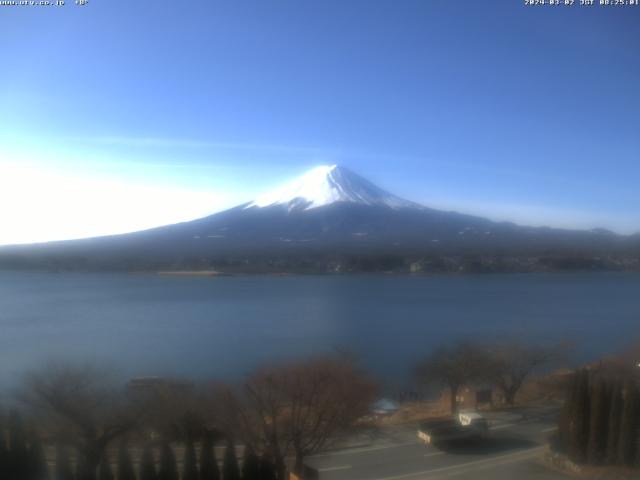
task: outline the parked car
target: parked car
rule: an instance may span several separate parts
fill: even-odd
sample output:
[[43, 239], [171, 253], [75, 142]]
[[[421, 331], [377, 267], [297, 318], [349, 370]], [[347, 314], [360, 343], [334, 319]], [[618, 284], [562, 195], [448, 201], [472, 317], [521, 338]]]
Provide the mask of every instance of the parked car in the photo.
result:
[[483, 416], [476, 412], [459, 412], [456, 416], [429, 420], [421, 423], [418, 430], [418, 437], [423, 441], [428, 444], [440, 445], [452, 442], [470, 440], [479, 440], [484, 438], [488, 435], [489, 429], [489, 425], [487, 420]]

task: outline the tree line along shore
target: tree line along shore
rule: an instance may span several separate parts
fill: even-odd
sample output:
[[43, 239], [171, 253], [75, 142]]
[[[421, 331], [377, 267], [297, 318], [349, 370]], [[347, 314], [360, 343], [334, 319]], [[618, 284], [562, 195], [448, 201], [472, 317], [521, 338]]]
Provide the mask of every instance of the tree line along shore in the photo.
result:
[[489, 253], [416, 255], [396, 254], [316, 254], [309, 252], [304, 254], [274, 255], [182, 256], [178, 257], [147, 258], [143, 256], [101, 257], [84, 256], [79, 254], [49, 255], [10, 253], [0, 254], [0, 269], [63, 272], [69, 271], [78, 272], [106, 271], [111, 272], [140, 272], [170, 274], [184, 274], [217, 276], [233, 274], [283, 274], [389, 273], [406, 274], [476, 273], [520, 273], [582, 271], [589, 272], [640, 272], [640, 253], [612, 254], [596, 254], [589, 252], [554, 252], [523, 254]]

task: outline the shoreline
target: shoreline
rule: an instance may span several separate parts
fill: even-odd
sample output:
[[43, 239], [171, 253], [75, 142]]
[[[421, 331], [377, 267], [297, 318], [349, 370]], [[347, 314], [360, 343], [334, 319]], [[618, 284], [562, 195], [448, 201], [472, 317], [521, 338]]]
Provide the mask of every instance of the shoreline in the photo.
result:
[[640, 274], [640, 270], [628, 269], [610, 269], [594, 270], [586, 269], [499, 271], [483, 271], [479, 272], [463, 271], [424, 271], [420, 272], [398, 271], [346, 271], [338, 272], [316, 271], [233, 271], [235, 272], [212, 270], [124, 270], [96, 269], [47, 269], [35, 268], [31, 269], [17, 268], [0, 268], [0, 273], [36, 273], [59, 274], [116, 274], [173, 277], [284, 277], [307, 276], [343, 277], [358, 276], [415, 277], [476, 277], [545, 275], [546, 276], [563, 276], [581, 274], [601, 276], [612, 275], [635, 275]]
[[159, 271], [155, 272], [155, 275], [166, 276], [192, 276], [211, 277], [228, 276], [232, 276], [232, 274], [213, 270], [176, 270], [174, 271]]

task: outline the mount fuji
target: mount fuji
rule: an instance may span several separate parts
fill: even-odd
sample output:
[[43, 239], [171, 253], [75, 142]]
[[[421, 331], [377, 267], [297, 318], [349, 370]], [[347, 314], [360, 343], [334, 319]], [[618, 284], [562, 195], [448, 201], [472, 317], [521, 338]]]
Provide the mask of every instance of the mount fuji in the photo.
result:
[[421, 206], [403, 199], [383, 190], [362, 177], [341, 166], [334, 165], [317, 167], [284, 186], [263, 195], [248, 204], [245, 208], [261, 208], [279, 205], [286, 206], [289, 211], [296, 210], [308, 210], [323, 207], [337, 202], [341, 202], [371, 206], [389, 207], [393, 209], [410, 208], [422, 208]]
[[550, 258], [570, 265], [578, 258], [578, 268], [595, 260], [620, 254], [627, 258], [631, 250], [637, 264], [638, 238], [620, 236], [602, 229], [586, 231], [521, 226], [458, 213], [432, 209], [404, 199], [386, 191], [344, 167], [334, 165], [317, 167], [291, 182], [237, 207], [196, 220], [128, 234], [43, 244], [0, 248], [0, 267], [20, 268], [147, 270], [172, 269], [209, 269], [233, 271], [358, 271], [362, 270], [413, 269], [416, 264], [440, 265], [439, 269], [460, 271], [465, 269], [463, 259], [474, 258], [478, 261], [494, 265], [507, 258], [518, 259], [511, 269], [526, 270]]

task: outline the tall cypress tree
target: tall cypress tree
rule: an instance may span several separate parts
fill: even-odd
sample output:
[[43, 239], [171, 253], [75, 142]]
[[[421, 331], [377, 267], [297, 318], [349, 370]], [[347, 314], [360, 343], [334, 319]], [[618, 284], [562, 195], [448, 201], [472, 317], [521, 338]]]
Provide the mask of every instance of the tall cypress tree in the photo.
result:
[[558, 429], [558, 435], [559, 445], [558, 445], [563, 453], [568, 453], [571, 440], [570, 430], [573, 413], [575, 406], [575, 400], [577, 389], [578, 377], [578, 373], [576, 372], [571, 375], [567, 386], [565, 402], [561, 411], [560, 414]]
[[238, 463], [234, 444], [232, 440], [228, 440], [225, 451], [223, 461], [223, 480], [240, 480], [240, 475]]
[[98, 480], [114, 480], [114, 475], [111, 466], [109, 457], [106, 451], [101, 460], [98, 471]]
[[29, 451], [29, 459], [28, 463], [29, 469], [28, 479], [33, 480], [49, 480], [49, 472], [44, 450], [43, 446], [38, 435], [34, 432], [31, 439], [31, 443]]
[[618, 443], [618, 463], [622, 465], [633, 466], [635, 458], [638, 420], [637, 415], [638, 410], [637, 406], [638, 398], [636, 387], [632, 380], [627, 380], [624, 385], [623, 390], [623, 400], [622, 417], [620, 427], [620, 435]]
[[179, 480], [176, 459], [173, 451], [171, 447], [168, 443], [164, 443], [161, 450], [160, 467], [158, 477], [159, 480]]
[[186, 440], [184, 455], [183, 460], [183, 467], [182, 480], [198, 480], [199, 476], [198, 474], [198, 470], [196, 454], [193, 442], [190, 436]]
[[90, 478], [88, 468], [85, 457], [81, 453], [76, 450], [76, 457], [75, 476], [76, 480], [87, 480]]
[[157, 480], [156, 464], [153, 449], [150, 445], [146, 445], [143, 450], [141, 457], [140, 466], [140, 480]]
[[128, 450], [126, 443], [123, 441], [120, 445], [118, 453], [118, 463], [117, 468], [118, 480], [136, 480], [136, 477], [131, 456]]
[[242, 480], [260, 480], [260, 461], [258, 457], [252, 447], [249, 444], [245, 449], [242, 470]]
[[622, 409], [622, 389], [620, 383], [616, 381], [611, 390], [610, 408], [608, 422], [606, 463], [610, 465], [616, 464], [618, 459], [618, 442], [620, 434], [620, 430]]
[[68, 452], [67, 448], [61, 445], [57, 445], [56, 448], [55, 462], [54, 475], [54, 480], [73, 480], [74, 477]]
[[86, 455], [86, 451], [77, 451], [76, 476], [76, 480], [97, 480], [98, 469], [100, 461], [97, 462], [97, 464], [89, 461]]
[[210, 434], [206, 434], [201, 445], [200, 460], [200, 480], [220, 480], [220, 474], [217, 461], [215, 454], [214, 444], [212, 440], [212, 436]]
[[592, 392], [592, 397], [591, 414], [589, 430], [589, 441], [587, 451], [587, 460], [589, 464], [598, 465], [604, 463], [607, 445], [607, 424], [609, 413], [609, 397], [608, 386], [604, 378], [599, 377], [595, 380]]
[[577, 463], [584, 463], [586, 459], [587, 448], [589, 439], [590, 407], [589, 380], [589, 374], [587, 370], [583, 370], [578, 373], [575, 395], [573, 404], [574, 406], [570, 419], [569, 430], [569, 455], [572, 460]]
[[9, 480], [23, 480], [29, 477], [29, 455], [27, 447], [24, 426], [20, 414], [16, 411], [11, 411], [9, 419]]
[[9, 453], [6, 445], [5, 436], [4, 425], [0, 422], [0, 478], [9, 478]]
[[640, 467], [640, 426], [639, 426], [636, 439], [636, 445], [635, 460], [634, 464], [636, 467]]
[[259, 475], [260, 480], [276, 480], [276, 469], [273, 462], [271, 458], [265, 454], [260, 458], [260, 477]]

